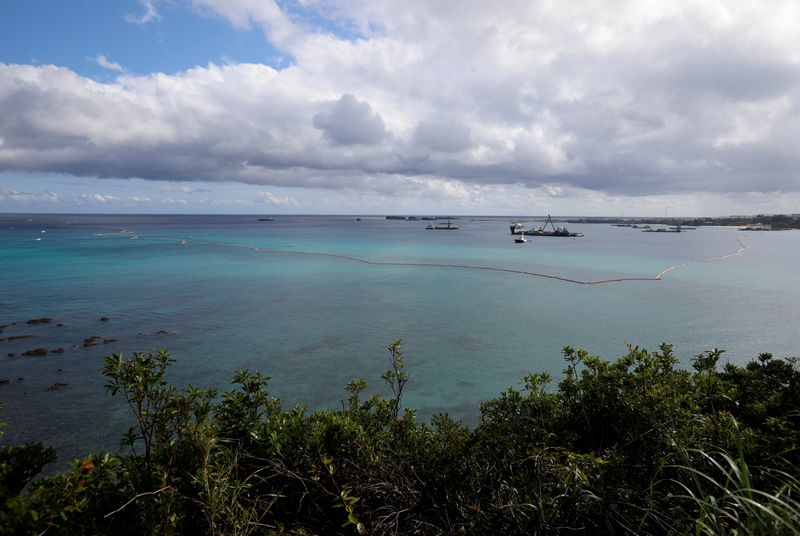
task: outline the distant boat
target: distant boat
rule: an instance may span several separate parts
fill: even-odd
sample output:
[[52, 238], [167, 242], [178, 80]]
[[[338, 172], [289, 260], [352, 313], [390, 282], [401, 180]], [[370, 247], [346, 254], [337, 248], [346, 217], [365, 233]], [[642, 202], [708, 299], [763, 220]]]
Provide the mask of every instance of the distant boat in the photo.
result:
[[514, 242], [517, 243], [526, 243], [529, 241], [525, 236], [524, 234], [520, 234], [514, 238]]
[[427, 219], [425, 218], [421, 218], [417, 216], [386, 216], [387, 221], [388, 220], [393, 220], [414, 221], [418, 221], [421, 219]]
[[697, 228], [693, 227], [687, 227], [683, 226], [679, 223], [669, 228], [659, 228], [655, 229], [649, 228], [646, 229], [642, 232], [655, 232], [662, 233], [666, 232], [673, 233], [679, 233], [683, 232], [687, 230], [693, 230]]
[[[546, 222], [538, 228], [526, 231], [519, 222], [512, 224], [511, 229], [511, 234], [516, 235], [546, 236], [553, 237], [580, 237], [584, 236], [583, 233], [579, 233], [569, 232], [565, 226], [556, 227], [553, 222], [549, 214]], [[551, 227], [551, 231], [546, 228], [549, 223]]]
[[425, 228], [428, 230], [458, 230], [459, 227], [451, 224], [449, 217], [445, 225], [435, 225], [431, 223]]
[[260, 222], [270, 222], [274, 221], [274, 218], [268, 217], [262, 217], [257, 219]]

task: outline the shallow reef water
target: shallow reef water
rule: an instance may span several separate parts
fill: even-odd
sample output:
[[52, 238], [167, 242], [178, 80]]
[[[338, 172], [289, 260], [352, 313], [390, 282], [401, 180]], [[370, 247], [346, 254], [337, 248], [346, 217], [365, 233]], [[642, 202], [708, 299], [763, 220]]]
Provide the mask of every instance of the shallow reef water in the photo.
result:
[[[288, 405], [335, 407], [346, 397], [345, 384], [356, 376], [368, 381], [368, 392], [383, 392], [381, 374], [388, 364], [386, 348], [394, 339], [403, 339], [409, 378], [405, 402], [423, 418], [442, 411], [475, 424], [480, 401], [496, 395], [530, 371], [548, 371], [557, 379], [564, 365], [560, 349], [568, 344], [611, 359], [624, 354], [627, 343], [652, 349], [670, 341], [685, 366], [693, 355], [714, 347], [727, 349], [723, 359], [743, 363], [763, 351], [784, 357], [797, 354], [800, 247], [800, 232], [742, 233], [730, 228], [703, 228], [681, 233], [648, 233], [600, 224], [570, 225], [582, 238], [533, 237], [528, 244], [515, 244], [509, 232], [509, 218], [459, 218], [457, 231], [425, 230], [426, 222], [393, 220], [373, 216], [274, 216], [274, 221], [259, 221], [257, 216], [97, 216], [0, 214], [0, 326], [0, 420], [7, 422], [4, 444], [39, 440], [57, 447], [65, 459], [90, 450], [117, 450], [120, 435], [131, 424], [122, 400], [105, 394], [101, 358], [111, 353], [169, 349], [177, 361], [168, 375], [175, 384], [227, 388], [236, 369], [256, 369], [271, 377], [271, 391]], [[588, 286], [562, 279], [584, 282], [630, 279]], [[39, 347], [48, 350], [45, 355], [22, 355]], [[685, 264], [655, 281], [654, 277], [668, 268]], [[49, 317], [51, 322], [26, 322]]]

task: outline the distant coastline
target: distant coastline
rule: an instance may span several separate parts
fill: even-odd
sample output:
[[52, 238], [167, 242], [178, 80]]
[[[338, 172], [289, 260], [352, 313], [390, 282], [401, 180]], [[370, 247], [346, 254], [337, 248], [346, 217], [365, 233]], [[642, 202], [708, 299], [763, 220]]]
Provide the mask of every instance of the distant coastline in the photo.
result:
[[755, 230], [757, 226], [764, 226], [760, 230], [785, 230], [800, 229], [800, 214], [792, 214], [788, 215], [765, 215], [743, 216], [709, 217], [686, 218], [672, 217], [655, 218], [639, 217], [590, 217], [572, 218], [565, 220], [569, 223], [588, 224], [605, 224], [637, 224], [644, 223], [662, 225], [707, 226], [725, 226], [746, 227], [750, 230]]

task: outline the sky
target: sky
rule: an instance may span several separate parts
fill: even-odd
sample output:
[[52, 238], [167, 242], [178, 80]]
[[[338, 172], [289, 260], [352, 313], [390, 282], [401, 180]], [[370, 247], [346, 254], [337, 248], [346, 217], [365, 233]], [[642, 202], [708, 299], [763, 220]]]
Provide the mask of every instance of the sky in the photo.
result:
[[539, 214], [627, 216], [687, 216], [800, 212], [800, 2], [793, 0], [669, 0], [514, 0], [484, 1], [404, 0], [5, 0], [0, 3], [0, 212], [323, 214]]

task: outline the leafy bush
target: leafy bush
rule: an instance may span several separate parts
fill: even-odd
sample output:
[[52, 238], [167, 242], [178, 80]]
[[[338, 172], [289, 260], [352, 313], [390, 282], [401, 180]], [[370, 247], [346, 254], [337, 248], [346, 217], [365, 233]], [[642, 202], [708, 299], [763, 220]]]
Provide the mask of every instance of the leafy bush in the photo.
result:
[[547, 374], [532, 373], [523, 378], [524, 389], [510, 389], [480, 405], [480, 423], [472, 430], [443, 414], [421, 424], [402, 399], [409, 377], [405, 370], [401, 340], [388, 346], [389, 367], [383, 378], [392, 396], [364, 395], [368, 384], [359, 378], [348, 383], [341, 409], [309, 412], [301, 406], [285, 409], [269, 392], [269, 378], [248, 370], [235, 373], [233, 389], [223, 393], [191, 387], [179, 392], [166, 381], [166, 372], [173, 361], [167, 352], [108, 356], [104, 369], [109, 393], [126, 399], [136, 423], [123, 438], [121, 455], [91, 455], [74, 462], [68, 471], [34, 481], [41, 468], [55, 458], [53, 450], [36, 444], [0, 450], [0, 534], [573, 534], [724, 534], [795, 533], [800, 525], [797, 499], [800, 429], [800, 373], [795, 359], [779, 360], [765, 353], [743, 367], [729, 364], [719, 368], [722, 351], [714, 350], [695, 356], [692, 370], [681, 369], [669, 344], [652, 353], [634, 346], [619, 360], [609, 361], [569, 347], [564, 349], [566, 368], [556, 386]]

